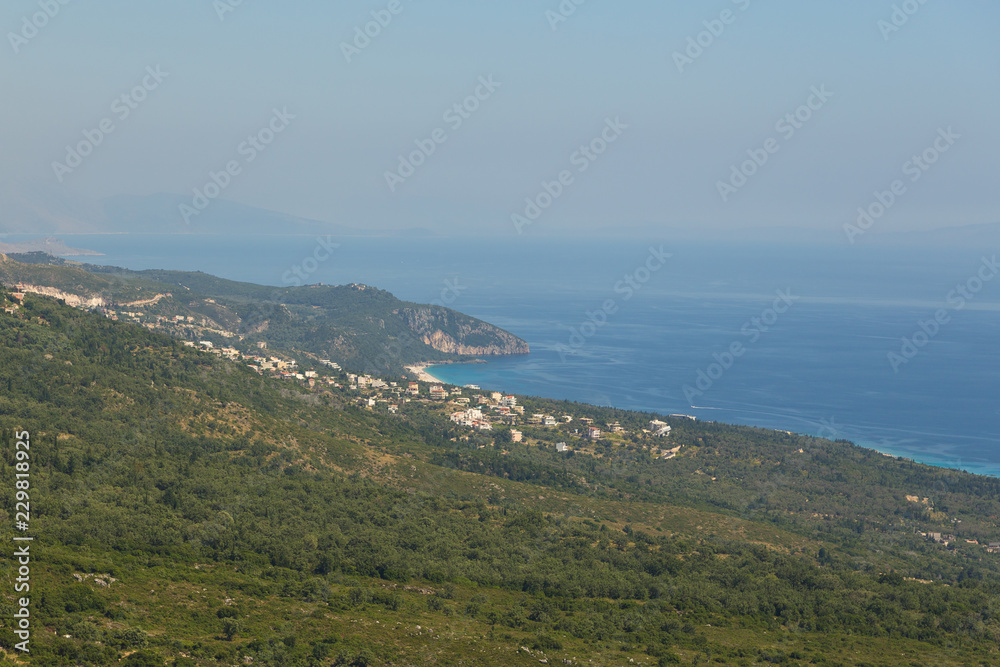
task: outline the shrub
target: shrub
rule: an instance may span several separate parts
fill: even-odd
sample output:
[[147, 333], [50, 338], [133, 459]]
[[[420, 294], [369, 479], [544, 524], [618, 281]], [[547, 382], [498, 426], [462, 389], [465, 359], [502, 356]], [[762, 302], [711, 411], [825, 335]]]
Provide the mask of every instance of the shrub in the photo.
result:
[[367, 667], [376, 664], [376, 659], [372, 651], [366, 648], [359, 649], [346, 649], [340, 652], [333, 664], [336, 666], [355, 667]]
[[123, 667], [163, 667], [164, 663], [161, 657], [151, 650], [143, 650], [133, 653], [120, 662]]
[[536, 650], [561, 650], [563, 647], [562, 643], [550, 635], [544, 632], [540, 632], [535, 635], [535, 639], [533, 643], [532, 648]]
[[148, 643], [148, 637], [145, 632], [135, 628], [124, 628], [109, 633], [107, 637], [107, 644], [123, 650], [138, 649], [146, 647]]
[[234, 607], [222, 607], [217, 610], [216, 614], [219, 619], [234, 618], [238, 618], [239, 614], [238, 610]]
[[223, 634], [228, 641], [231, 641], [244, 630], [244, 626], [241, 620], [234, 618], [225, 618], [223, 621], [223, 626], [222, 630]]
[[368, 590], [358, 587], [354, 587], [348, 590], [347, 597], [348, 603], [350, 607], [357, 608], [361, 607], [371, 601], [371, 595]]

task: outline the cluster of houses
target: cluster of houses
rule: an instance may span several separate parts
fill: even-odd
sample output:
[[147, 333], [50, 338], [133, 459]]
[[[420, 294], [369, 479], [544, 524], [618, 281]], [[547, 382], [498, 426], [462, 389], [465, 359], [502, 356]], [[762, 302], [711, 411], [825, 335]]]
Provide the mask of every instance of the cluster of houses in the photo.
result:
[[[573, 423], [574, 417], [570, 415], [555, 416], [550, 414], [536, 413], [525, 416], [523, 406], [518, 405], [517, 397], [496, 392], [474, 395], [470, 398], [461, 396], [461, 389], [456, 388], [451, 392], [452, 402], [461, 408], [448, 414], [452, 423], [481, 432], [491, 432], [497, 423], [516, 427], [522, 421], [529, 425], [552, 428]], [[605, 431], [599, 426], [594, 425], [594, 419], [587, 417], [581, 417], [574, 420], [581, 426], [573, 431], [582, 439], [592, 441], [601, 441]], [[672, 428], [665, 422], [652, 420], [645, 431], [655, 437], [665, 438], [670, 435]], [[430, 390], [431, 399], [446, 400], [450, 394], [441, 385], [431, 385]], [[616, 421], [606, 424], [607, 433], [624, 435], [625, 429]], [[659, 449], [662, 458], [674, 458], [682, 447], [678, 446], [671, 449]], [[510, 429], [512, 442], [523, 442], [522, 430]], [[557, 451], [568, 451], [569, 447], [564, 441], [556, 444]]]
[[[428, 398], [433, 401], [451, 401], [462, 409], [449, 414], [453, 423], [481, 432], [491, 432], [495, 424], [515, 426], [523, 421], [532, 426], [555, 427], [573, 422], [574, 416], [537, 413], [525, 417], [524, 407], [519, 405], [516, 396], [495, 392], [475, 394], [471, 399], [462, 395], [462, 388], [431, 384], [428, 389]], [[321, 365], [337, 373], [337, 377], [322, 375], [313, 370], [299, 371], [296, 361], [262, 354], [245, 353], [233, 347], [215, 345], [212, 341], [202, 340], [197, 343], [185, 342], [186, 347], [198, 348], [224, 358], [244, 363], [259, 374], [281, 379], [298, 381], [312, 388], [318, 385], [340, 388], [341, 366], [329, 360], [319, 360]], [[367, 375], [347, 374], [348, 388], [365, 393], [357, 402], [364, 407], [373, 408], [383, 403], [391, 414], [399, 411], [399, 403], [422, 397], [420, 382], [408, 382], [405, 388], [396, 383]], [[145, 312], [118, 310], [113, 307], [103, 307], [99, 311], [112, 320], [127, 319], [138, 322], [151, 329], [167, 326], [193, 328], [197, 326], [195, 316], [146, 316]], [[600, 441], [604, 432], [591, 418], [583, 417], [576, 420], [581, 426], [575, 431], [583, 440]], [[668, 437], [672, 428], [663, 421], [653, 420], [648, 423], [648, 432], [657, 437]], [[12, 294], [15, 303], [5, 308], [6, 312], [13, 313], [23, 301], [24, 295], [19, 285], [17, 291]], [[607, 433], [614, 434], [624, 433], [624, 429], [617, 421], [606, 424]], [[523, 442], [523, 431], [510, 429], [512, 442]], [[663, 451], [666, 458], [675, 456], [679, 448]], [[568, 445], [563, 442], [557, 444], [557, 451], [569, 451]], [[265, 342], [257, 342], [260, 352], [268, 349]], [[393, 397], [383, 396], [383, 389], [392, 392]], [[232, 337], [233, 333], [220, 331], [223, 336]], [[479, 387], [470, 385], [469, 389], [481, 391]]]
[[14, 315], [23, 303], [25, 295], [22, 287], [20, 284], [15, 287], [15, 291], [10, 295], [14, 302], [10, 305], [5, 305], [4, 308], [5, 313]]
[[207, 331], [228, 338], [237, 336], [232, 332], [221, 329], [208, 329], [209, 322], [205, 317], [198, 318], [194, 316], [176, 315], [171, 316], [151, 315], [141, 311], [125, 310], [118, 306], [111, 305], [97, 308], [97, 312], [114, 321], [130, 321], [141, 325], [151, 330], [161, 330], [177, 335], [179, 329], [187, 329], [197, 334], [199, 330], [203, 332]]
[[[258, 354], [248, 354], [232, 347], [218, 347], [211, 341], [202, 340], [197, 343], [185, 341], [183, 345], [201, 350], [237, 362], [242, 362], [259, 374], [278, 379], [298, 381], [312, 388], [321, 385], [333, 387], [341, 387], [336, 376], [322, 374], [313, 370], [300, 371], [297, 362], [292, 359], [285, 359], [275, 356], [262, 356]], [[375, 380], [367, 376], [359, 379], [358, 376], [347, 376], [352, 383], [359, 382], [363, 384], [369, 382], [386, 384], [379, 380]], [[320, 360], [321, 365], [333, 371], [342, 371], [340, 365], [329, 360]], [[256, 346], [261, 350], [266, 350], [266, 343], [260, 343]]]
[[[943, 546], [947, 546], [958, 541], [957, 535], [938, 532], [929, 532], [917, 531], [917, 534]], [[983, 546], [988, 553], [1000, 553], [1000, 542], [989, 542], [985, 544], [981, 544], [978, 540], [972, 539], [964, 539], [964, 542], [970, 545]]]
[[956, 541], [956, 536], [952, 534], [943, 534], [940, 532], [930, 532], [926, 533], [920, 532], [919, 534], [926, 537], [930, 540], [946, 546], [951, 543]]
[[[431, 401], [452, 401], [460, 409], [449, 414], [451, 422], [481, 432], [491, 432], [496, 423], [514, 427], [523, 421], [530, 425], [550, 428], [573, 423], [574, 416], [537, 413], [525, 417], [525, 408], [519, 404], [516, 396], [495, 392], [474, 394], [471, 398], [462, 396], [463, 388], [430, 384], [427, 395]], [[299, 371], [296, 361], [263, 354], [245, 353], [233, 347], [215, 345], [212, 341], [202, 340], [197, 343], [185, 342], [186, 347], [198, 348], [221, 357], [244, 363], [259, 374], [281, 379], [298, 381], [312, 388], [318, 385], [341, 388], [342, 368], [330, 360], [319, 360], [321, 365], [337, 373], [337, 377], [324, 375], [312, 370]], [[367, 375], [347, 374], [349, 389], [365, 393], [357, 400], [360, 405], [371, 409], [382, 403], [391, 414], [399, 411], [399, 403], [421, 398], [420, 382], [409, 382], [404, 386]], [[169, 325], [193, 328], [197, 326], [194, 316], [151, 316], [143, 325], [151, 329]], [[587, 416], [576, 420], [580, 427], [574, 431], [585, 440], [600, 441], [605, 431]], [[105, 307], [99, 310], [112, 320], [123, 318], [139, 321], [146, 317], [145, 313]], [[657, 437], [669, 436], [672, 428], [663, 421], [653, 420], [648, 423], [648, 432]], [[12, 296], [16, 303], [4, 309], [9, 313], [14, 313], [25, 296], [19, 286]], [[616, 421], [606, 424], [607, 433], [623, 434], [626, 430]], [[523, 431], [510, 429], [512, 442], [523, 442]], [[672, 458], [680, 447], [663, 451], [664, 458]], [[257, 342], [257, 349], [262, 352], [268, 348], [265, 342]], [[567, 443], [557, 443], [558, 451], [568, 451]], [[479, 387], [468, 385], [469, 389], [481, 391]], [[395, 395], [383, 396], [384, 389]], [[224, 335], [232, 336], [231, 332], [218, 332]]]

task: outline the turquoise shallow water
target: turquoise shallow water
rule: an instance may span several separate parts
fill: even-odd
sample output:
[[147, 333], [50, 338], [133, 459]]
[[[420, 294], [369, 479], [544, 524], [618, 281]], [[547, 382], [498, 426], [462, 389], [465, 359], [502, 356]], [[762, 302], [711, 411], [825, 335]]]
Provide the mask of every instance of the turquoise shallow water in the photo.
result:
[[[434, 366], [427, 371], [444, 382], [656, 412], [690, 414], [706, 420], [755, 425], [832, 438], [844, 438], [889, 454], [985, 474], [1000, 474], [996, 370], [982, 362], [994, 353], [995, 342], [983, 333], [996, 327], [996, 313], [968, 312], [953, 321], [951, 330], [895, 374], [885, 357], [896, 341], [883, 332], [891, 330], [905, 331], [922, 316], [919, 309], [800, 304], [754, 343], [740, 333], [741, 313], [754, 308], [743, 302], [673, 299], [668, 302], [622, 318], [616, 326], [608, 325], [573, 354], [559, 354], [567, 335], [546, 324], [522, 325], [534, 349], [530, 356], [505, 358], [484, 364]], [[743, 341], [747, 350], [691, 404], [685, 395], [685, 387], [696, 387], [700, 371], [706, 373], [733, 341]], [[559, 316], [560, 303], [547, 303], [544, 320]]]
[[[530, 342], [531, 355], [497, 359], [485, 364], [441, 366], [430, 371], [442, 381], [632, 409], [691, 414], [702, 419], [753, 425], [850, 440], [891, 454], [987, 474], [1000, 474], [1000, 397], [997, 344], [1000, 327], [1000, 280], [983, 282], [960, 309], [947, 300], [957, 285], [966, 285], [982, 266], [982, 250], [758, 247], [618, 241], [595, 242], [457, 239], [344, 238], [328, 261], [305, 265], [318, 243], [309, 237], [160, 237], [124, 236], [65, 237], [69, 244], [104, 251], [107, 256], [83, 260], [130, 267], [199, 270], [234, 279], [280, 285], [291, 267], [310, 267], [309, 281], [333, 284], [359, 282], [382, 287], [409, 301], [441, 303], [504, 327]], [[887, 354], [902, 351], [902, 338], [913, 339], [940, 308], [949, 318], [906, 362], [893, 369]], [[778, 290], [793, 297], [789, 305], [776, 301]]]

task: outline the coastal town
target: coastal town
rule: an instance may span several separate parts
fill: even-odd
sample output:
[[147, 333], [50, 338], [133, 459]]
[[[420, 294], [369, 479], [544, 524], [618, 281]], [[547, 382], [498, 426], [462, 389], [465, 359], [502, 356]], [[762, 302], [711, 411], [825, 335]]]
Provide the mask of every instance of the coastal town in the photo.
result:
[[[616, 421], [600, 424], [591, 416], [564, 414], [555, 415], [538, 412], [527, 412], [517, 396], [495, 391], [484, 391], [473, 385], [458, 387], [435, 381], [421, 366], [407, 369], [422, 380], [395, 381], [346, 371], [336, 362], [326, 359], [311, 360], [313, 368], [303, 368], [298, 361], [285, 355], [267, 354], [265, 343], [257, 343], [258, 352], [243, 352], [234, 347], [217, 346], [211, 341], [183, 342], [183, 344], [245, 365], [259, 374], [287, 381], [294, 381], [310, 389], [336, 391], [347, 395], [354, 404], [363, 409], [397, 414], [411, 403], [441, 411], [455, 426], [505, 442], [540, 445], [551, 439], [537, 437], [542, 431], [557, 434], [564, 439], [553, 446], [557, 452], [597, 453], [596, 443], [606, 446], [625, 445], [639, 438], [652, 456], [668, 460], [677, 456], [683, 448], [669, 445], [672, 426], [661, 420], [651, 420], [642, 428], [629, 431]], [[696, 419], [687, 415], [671, 415], [671, 418]]]
[[[681, 446], [670, 445], [671, 426], [662, 420], [651, 420], [640, 428], [627, 429], [617, 421], [598, 423], [594, 417], [584, 414], [551, 414], [527, 411], [516, 396], [494, 391], [484, 391], [473, 385], [462, 387], [446, 385], [427, 373], [425, 364], [406, 368], [415, 380], [394, 380], [347, 372], [337, 362], [301, 353], [299, 360], [287, 353], [270, 351], [264, 341], [247, 343], [231, 332], [214, 326], [209, 318], [197, 315], [159, 314], [151, 311], [168, 293], [141, 302], [113, 305], [76, 304], [77, 308], [92, 309], [113, 321], [129, 322], [182, 339], [183, 345], [245, 365], [260, 375], [297, 383], [311, 390], [343, 393], [360, 408], [398, 414], [410, 403], [439, 408], [456, 427], [506, 442], [533, 445], [546, 445], [554, 434], [559, 436], [553, 446], [558, 453], [586, 453], [600, 455], [597, 445], [609, 447], [640, 444], [652, 456], [664, 459], [675, 458], [681, 451]], [[18, 284], [12, 294], [13, 303], [4, 305], [7, 313], [15, 313], [30, 287]], [[671, 415], [670, 418], [696, 419], [688, 415]]]
[[[665, 417], [675, 424], [659, 419], [623, 424], [615, 420], [601, 420], [586, 410], [589, 406], [575, 404], [572, 411], [551, 412], [551, 404], [499, 391], [484, 390], [475, 385], [457, 386], [442, 382], [429, 373], [427, 364], [407, 366], [408, 377], [383, 378], [344, 369], [338, 362], [299, 351], [269, 350], [265, 341], [246, 341], [228, 331], [214, 328], [210, 319], [184, 315], [157, 315], [142, 305], [156, 306], [159, 297], [142, 304], [99, 306], [76, 304], [77, 308], [96, 311], [111, 320], [129, 322], [182, 339], [181, 345], [240, 364], [262, 376], [295, 383], [307, 391], [336, 396], [362, 410], [381, 412], [402, 417], [423, 412], [434, 413], [451, 425], [452, 441], [466, 441], [480, 448], [494, 446], [506, 453], [505, 446], [514, 444], [553, 450], [556, 454], [607, 457], [617, 446], [645, 452], [649, 457], [667, 461], [683, 454], [684, 447], [672, 438], [677, 422], [696, 421], [692, 415], [672, 414]], [[961, 546], [982, 548], [987, 553], [1000, 554], [1000, 542], [966, 539], [956, 536], [961, 519], [951, 519], [954, 532], [914, 531], [917, 535], [949, 551]], [[19, 316], [27, 293], [36, 291], [29, 286], [17, 284], [1, 305], [6, 314]], [[928, 498], [909, 494], [904, 499], [934, 514], [934, 507]]]

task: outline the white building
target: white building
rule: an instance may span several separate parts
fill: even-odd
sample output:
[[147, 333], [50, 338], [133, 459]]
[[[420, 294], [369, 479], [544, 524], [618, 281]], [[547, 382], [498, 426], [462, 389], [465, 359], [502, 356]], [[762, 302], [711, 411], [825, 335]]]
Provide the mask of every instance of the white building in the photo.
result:
[[668, 424], [659, 420], [651, 420], [648, 425], [648, 430], [652, 432], [654, 436], [664, 437], [669, 436], [672, 429]]
[[[475, 408], [456, 412], [450, 415], [450, 420], [454, 423], [467, 427], [478, 428], [478, 425], [484, 423], [481, 410]], [[483, 431], [488, 429], [479, 429]]]

